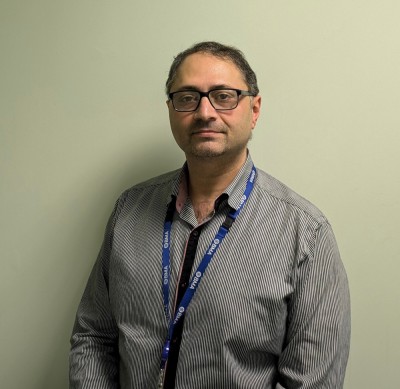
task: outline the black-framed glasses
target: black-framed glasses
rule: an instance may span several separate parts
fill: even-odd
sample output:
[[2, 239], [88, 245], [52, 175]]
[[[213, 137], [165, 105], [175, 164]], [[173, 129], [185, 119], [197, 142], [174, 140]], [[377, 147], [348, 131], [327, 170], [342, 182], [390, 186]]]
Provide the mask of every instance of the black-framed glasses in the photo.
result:
[[238, 105], [240, 96], [255, 96], [252, 92], [236, 89], [221, 89], [214, 89], [207, 92], [202, 92], [194, 90], [186, 90], [169, 93], [168, 96], [175, 110], [179, 112], [189, 112], [196, 111], [200, 104], [202, 98], [207, 97], [214, 109], [218, 111], [229, 110], [235, 109]]

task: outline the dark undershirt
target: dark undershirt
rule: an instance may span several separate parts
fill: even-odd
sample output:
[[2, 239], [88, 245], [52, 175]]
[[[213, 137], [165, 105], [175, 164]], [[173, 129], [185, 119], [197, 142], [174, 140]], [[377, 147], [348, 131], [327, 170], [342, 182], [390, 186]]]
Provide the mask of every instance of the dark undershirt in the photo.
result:
[[[178, 307], [190, 281], [190, 277], [196, 253], [198, 243], [202, 228], [205, 224], [201, 224], [191, 232], [188, 241], [185, 258], [184, 259], [181, 275], [177, 285], [178, 290], [177, 301], [175, 307]], [[183, 314], [182, 318], [176, 325], [174, 329], [170, 345], [170, 349], [168, 357], [168, 361], [166, 366], [164, 384], [164, 389], [174, 389], [178, 361], [183, 328], [184, 324], [185, 314]], [[215, 210], [219, 209], [223, 202], [228, 196], [227, 194], [223, 194], [215, 201]]]
[[[178, 307], [185, 292], [189, 282], [199, 238], [203, 225], [202, 225], [192, 231], [189, 237], [188, 243], [181, 274], [177, 287], [178, 287], [178, 291], [176, 307]], [[176, 325], [174, 329], [170, 345], [170, 349], [165, 374], [164, 389], [173, 389], [175, 385], [175, 379], [178, 360], [183, 328], [185, 313]]]

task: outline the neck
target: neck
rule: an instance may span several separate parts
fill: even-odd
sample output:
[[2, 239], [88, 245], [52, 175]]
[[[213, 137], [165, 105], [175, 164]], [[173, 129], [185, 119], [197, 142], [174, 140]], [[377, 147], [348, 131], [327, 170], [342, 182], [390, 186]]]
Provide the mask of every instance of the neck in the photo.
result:
[[233, 180], [245, 162], [247, 157], [247, 151], [233, 160], [224, 161], [217, 157], [213, 158], [195, 159], [187, 159], [189, 175], [189, 183], [188, 187], [191, 200], [194, 207], [201, 204], [210, 203], [214, 204], [214, 202], [223, 192], [226, 188]]

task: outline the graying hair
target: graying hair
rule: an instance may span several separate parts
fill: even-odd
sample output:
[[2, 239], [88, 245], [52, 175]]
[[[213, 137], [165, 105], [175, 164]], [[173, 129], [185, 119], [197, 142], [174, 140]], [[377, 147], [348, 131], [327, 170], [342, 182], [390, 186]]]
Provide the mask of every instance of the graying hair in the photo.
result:
[[242, 52], [235, 47], [224, 45], [220, 43], [212, 41], [207, 41], [198, 43], [187, 49], [179, 53], [174, 59], [171, 65], [166, 83], [166, 91], [167, 95], [170, 93], [172, 85], [176, 78], [178, 70], [183, 61], [189, 56], [196, 53], [202, 53], [209, 54], [216, 57], [229, 60], [239, 69], [247, 85], [249, 90], [252, 94], [257, 95], [259, 92], [256, 75], [245, 58]]

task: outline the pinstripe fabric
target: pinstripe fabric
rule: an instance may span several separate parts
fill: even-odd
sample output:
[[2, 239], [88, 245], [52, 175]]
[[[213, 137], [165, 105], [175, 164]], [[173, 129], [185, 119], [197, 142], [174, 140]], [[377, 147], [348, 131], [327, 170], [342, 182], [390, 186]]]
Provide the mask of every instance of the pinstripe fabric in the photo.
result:
[[[214, 257], [186, 313], [176, 377], [176, 388], [287, 388], [342, 388], [349, 347], [350, 329], [350, 306], [347, 280], [332, 230], [324, 215], [311, 204], [263, 171], [258, 170], [254, 189], [244, 208]], [[107, 226], [103, 244], [79, 306], [71, 340], [70, 367], [70, 387], [75, 389], [136, 388], [156, 388], [162, 347], [168, 329], [163, 309], [161, 266], [163, 223], [167, 206], [172, 196], [178, 194], [181, 171], [174, 171], [135, 186], [123, 193], [117, 203]], [[250, 157], [226, 192], [229, 197], [203, 227], [199, 240], [193, 270], [197, 267], [208, 245], [218, 229], [230, 207], [238, 207], [252, 164]], [[188, 201], [179, 212], [175, 212], [172, 230], [171, 261], [171, 293], [172, 297], [189, 233], [198, 224]]]

